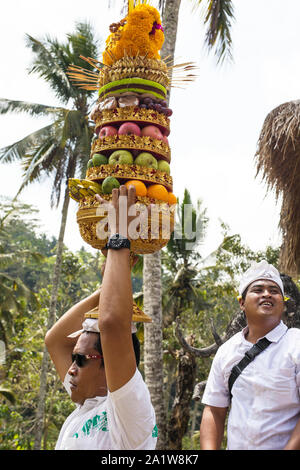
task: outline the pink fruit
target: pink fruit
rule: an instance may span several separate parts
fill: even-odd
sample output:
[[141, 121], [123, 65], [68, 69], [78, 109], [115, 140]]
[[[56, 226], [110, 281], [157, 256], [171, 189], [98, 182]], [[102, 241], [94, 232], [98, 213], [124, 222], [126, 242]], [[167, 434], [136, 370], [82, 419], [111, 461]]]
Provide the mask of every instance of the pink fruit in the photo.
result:
[[111, 126], [105, 126], [103, 127], [102, 127], [99, 133], [99, 138], [104, 138], [108, 136], [116, 135], [117, 133], [117, 129], [115, 127]]
[[153, 125], [148, 125], [150, 126], [146, 126], [142, 129], [141, 134], [143, 136], [147, 136], [151, 137], [155, 139], [161, 140], [163, 139], [163, 135], [159, 128]]
[[162, 139], [164, 143], [165, 142], [168, 146], [169, 144], [167, 136], [163, 135]]
[[119, 135], [134, 135], [139, 136], [141, 135], [141, 131], [138, 125], [132, 122], [126, 122], [122, 124], [119, 129], [118, 132]]

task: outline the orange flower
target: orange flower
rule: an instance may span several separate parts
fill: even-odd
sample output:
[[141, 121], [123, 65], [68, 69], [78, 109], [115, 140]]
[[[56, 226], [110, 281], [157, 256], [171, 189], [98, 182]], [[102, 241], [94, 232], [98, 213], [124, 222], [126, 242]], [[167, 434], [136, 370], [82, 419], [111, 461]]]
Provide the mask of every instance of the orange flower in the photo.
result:
[[160, 29], [152, 29], [155, 23], [161, 26], [161, 19], [158, 11], [149, 5], [143, 4], [134, 8], [131, 13], [127, 16], [125, 27], [120, 27], [116, 33], [112, 33], [107, 39], [106, 44], [106, 50], [103, 54], [103, 64], [110, 65], [120, 59], [126, 54], [133, 57], [138, 55], [145, 56], [147, 53], [147, 58], [151, 58], [160, 59], [159, 51], [163, 45], [164, 39], [164, 32]]

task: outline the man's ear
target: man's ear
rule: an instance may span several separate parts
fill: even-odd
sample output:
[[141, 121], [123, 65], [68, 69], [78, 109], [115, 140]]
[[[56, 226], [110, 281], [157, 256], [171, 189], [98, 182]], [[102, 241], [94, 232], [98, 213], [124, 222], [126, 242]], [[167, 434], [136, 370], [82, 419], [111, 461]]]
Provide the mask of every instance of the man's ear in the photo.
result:
[[243, 298], [241, 297], [243, 296], [239, 296], [238, 300], [240, 305], [241, 310], [244, 311], [244, 302], [245, 302]]

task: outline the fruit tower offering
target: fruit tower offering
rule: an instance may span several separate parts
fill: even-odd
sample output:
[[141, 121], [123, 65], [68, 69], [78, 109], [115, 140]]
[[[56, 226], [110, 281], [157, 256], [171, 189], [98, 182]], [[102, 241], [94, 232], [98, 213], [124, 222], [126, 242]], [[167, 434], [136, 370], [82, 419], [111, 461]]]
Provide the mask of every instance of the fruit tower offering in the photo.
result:
[[171, 152], [168, 137], [170, 133], [170, 118], [172, 111], [167, 104], [167, 91], [170, 85], [170, 68], [165, 61], [161, 59], [159, 53], [164, 41], [164, 34], [159, 12], [148, 4], [140, 4], [135, 7], [130, 7], [126, 18], [110, 26], [111, 33], [107, 39], [101, 65], [95, 59], [83, 58], [97, 69], [97, 74], [74, 66], [69, 74], [82, 87], [88, 89], [97, 89], [99, 93], [98, 101], [90, 116], [95, 123], [95, 135], [92, 142], [90, 159], [87, 166], [86, 178], [82, 180], [73, 179], [69, 180], [70, 196], [79, 202], [77, 218], [82, 238], [93, 247], [102, 249], [108, 240], [97, 237], [97, 223], [101, 218], [97, 213], [98, 203], [94, 196], [97, 192], [108, 201], [111, 197], [112, 189], [124, 184], [128, 187], [133, 184], [136, 188], [137, 206], [159, 205], [159, 230], [153, 234], [151, 230], [151, 217], [149, 217], [146, 232], [131, 244], [131, 250], [135, 253], [153, 253], [167, 244], [174, 226], [174, 213], [176, 198], [173, 193], [173, 182], [170, 173]]

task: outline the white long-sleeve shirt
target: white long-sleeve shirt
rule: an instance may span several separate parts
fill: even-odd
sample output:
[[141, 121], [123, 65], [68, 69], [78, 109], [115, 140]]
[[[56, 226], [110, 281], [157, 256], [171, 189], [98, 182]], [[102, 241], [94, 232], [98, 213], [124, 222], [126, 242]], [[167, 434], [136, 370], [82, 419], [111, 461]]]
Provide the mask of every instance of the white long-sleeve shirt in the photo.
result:
[[[258, 449], [271, 450], [279, 450], [284, 448], [290, 437], [300, 417], [300, 330], [295, 328], [287, 329], [285, 323], [281, 323], [265, 336], [272, 343], [261, 353], [244, 369], [235, 382], [232, 389], [232, 399], [228, 422], [227, 437], [227, 448], [234, 450]], [[202, 400], [207, 405], [219, 407], [230, 407], [228, 380], [232, 369], [253, 345], [245, 339], [246, 327], [243, 331], [236, 334], [219, 348], [213, 361]]]
[[[73, 411], [66, 420], [61, 429], [55, 449], [60, 450], [147, 450], [155, 449], [157, 438], [157, 428], [155, 422], [155, 413], [151, 403], [149, 391], [140, 373], [137, 369], [133, 377], [121, 388], [103, 397], [97, 397], [86, 400]], [[65, 388], [70, 394], [69, 378], [67, 374], [64, 383]]]

